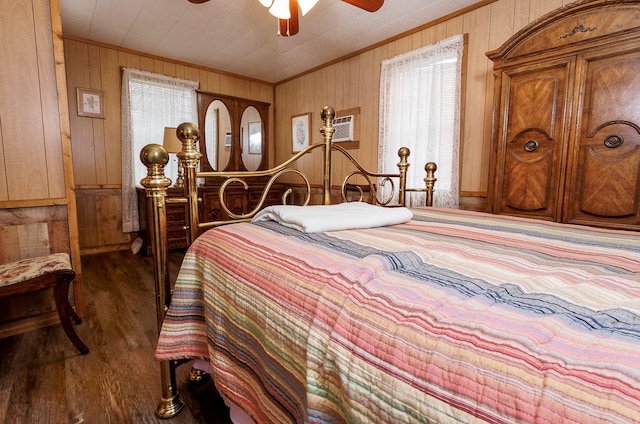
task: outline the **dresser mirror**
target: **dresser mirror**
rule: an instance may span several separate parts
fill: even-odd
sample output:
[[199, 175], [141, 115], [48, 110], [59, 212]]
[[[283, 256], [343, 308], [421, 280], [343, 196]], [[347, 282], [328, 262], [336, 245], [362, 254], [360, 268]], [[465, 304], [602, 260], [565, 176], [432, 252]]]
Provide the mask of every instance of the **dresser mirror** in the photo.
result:
[[204, 121], [204, 130], [200, 133], [207, 136], [203, 138], [205, 146], [208, 165], [214, 170], [222, 169], [229, 162], [231, 143], [231, 122], [228, 109], [224, 103], [220, 100], [215, 100], [209, 104], [206, 111]]
[[262, 121], [258, 110], [253, 106], [248, 106], [243, 112], [241, 121], [242, 160], [248, 171], [254, 171], [258, 169], [262, 160], [262, 144], [263, 138]]
[[207, 92], [197, 90], [198, 124], [200, 131], [200, 151], [203, 156], [201, 163], [201, 171], [232, 171], [261, 170], [267, 168], [268, 148], [267, 136], [268, 132], [268, 111], [270, 104], [253, 100]]

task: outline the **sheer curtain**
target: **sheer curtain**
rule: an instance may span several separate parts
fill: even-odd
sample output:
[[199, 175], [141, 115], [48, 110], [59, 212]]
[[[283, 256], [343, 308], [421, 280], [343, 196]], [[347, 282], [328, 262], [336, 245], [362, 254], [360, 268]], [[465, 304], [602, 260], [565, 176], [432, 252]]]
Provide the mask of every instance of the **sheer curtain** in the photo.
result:
[[[123, 68], [121, 101], [122, 127], [122, 210], [123, 232], [139, 231], [139, 222], [136, 187], [140, 186], [139, 182], [146, 174], [146, 169], [140, 160], [139, 155], [142, 148], [149, 143], [163, 144], [164, 127], [176, 127], [183, 122], [196, 122], [197, 110], [195, 90], [200, 86], [198, 82], [179, 79], [139, 70]], [[164, 174], [173, 180], [177, 174], [177, 163], [174, 155], [170, 155], [170, 159]]]
[[[461, 65], [464, 41], [461, 34], [435, 44], [418, 49], [382, 62], [380, 96], [378, 167], [380, 172], [397, 172], [398, 149], [405, 145], [411, 152], [407, 186], [413, 188], [424, 187], [424, 163], [434, 161], [438, 167], [436, 175], [437, 179], [434, 195], [434, 206], [459, 208], [459, 162]], [[426, 196], [422, 193], [410, 193], [408, 205], [424, 205]]]

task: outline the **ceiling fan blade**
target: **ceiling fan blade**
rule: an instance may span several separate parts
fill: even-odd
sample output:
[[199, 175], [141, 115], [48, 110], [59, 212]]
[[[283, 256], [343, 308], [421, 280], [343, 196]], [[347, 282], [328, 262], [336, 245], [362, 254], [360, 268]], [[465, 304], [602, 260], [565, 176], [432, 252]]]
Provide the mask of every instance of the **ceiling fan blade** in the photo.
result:
[[290, 9], [291, 19], [279, 19], [278, 22], [279, 31], [279, 35], [284, 36], [291, 36], [296, 35], [299, 31], [299, 9], [298, 5], [297, 0], [290, 0]]
[[206, 2], [210, 0], [188, 0], [190, 3], [197, 4], [205, 3]]
[[343, 1], [357, 7], [370, 12], [374, 12], [380, 9], [384, 3], [384, 0], [341, 0]]

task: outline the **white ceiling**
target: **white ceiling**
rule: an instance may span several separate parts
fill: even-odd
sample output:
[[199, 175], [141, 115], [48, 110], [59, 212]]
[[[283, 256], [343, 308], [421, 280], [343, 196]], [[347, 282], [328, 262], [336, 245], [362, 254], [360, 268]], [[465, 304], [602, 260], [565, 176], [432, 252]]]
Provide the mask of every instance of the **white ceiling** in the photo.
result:
[[320, 0], [306, 16], [300, 18], [300, 32], [292, 37], [277, 37], [277, 20], [256, 0], [211, 0], [202, 4], [193, 4], [185, 0], [60, 0], [62, 18], [63, 34], [109, 44], [150, 54], [182, 61], [274, 83], [278, 82], [359, 50], [478, 2], [478, 0], [387, 0], [380, 10], [372, 14], [339, 0]]

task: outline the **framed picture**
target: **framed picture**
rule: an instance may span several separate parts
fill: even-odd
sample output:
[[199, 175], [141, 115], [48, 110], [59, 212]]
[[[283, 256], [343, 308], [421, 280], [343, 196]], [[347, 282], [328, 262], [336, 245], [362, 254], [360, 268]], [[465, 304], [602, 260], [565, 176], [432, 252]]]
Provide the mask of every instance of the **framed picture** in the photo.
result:
[[262, 135], [261, 131], [262, 127], [262, 121], [255, 122], [248, 122], [249, 142], [249, 154], [262, 154]]
[[225, 137], [224, 146], [227, 147], [231, 147], [232, 136], [231, 132], [226, 132]]
[[293, 154], [302, 150], [310, 144], [310, 135], [309, 131], [311, 119], [311, 112], [292, 116], [292, 148]]
[[77, 102], [78, 116], [98, 118], [104, 118], [104, 92], [102, 91], [77, 87]]

